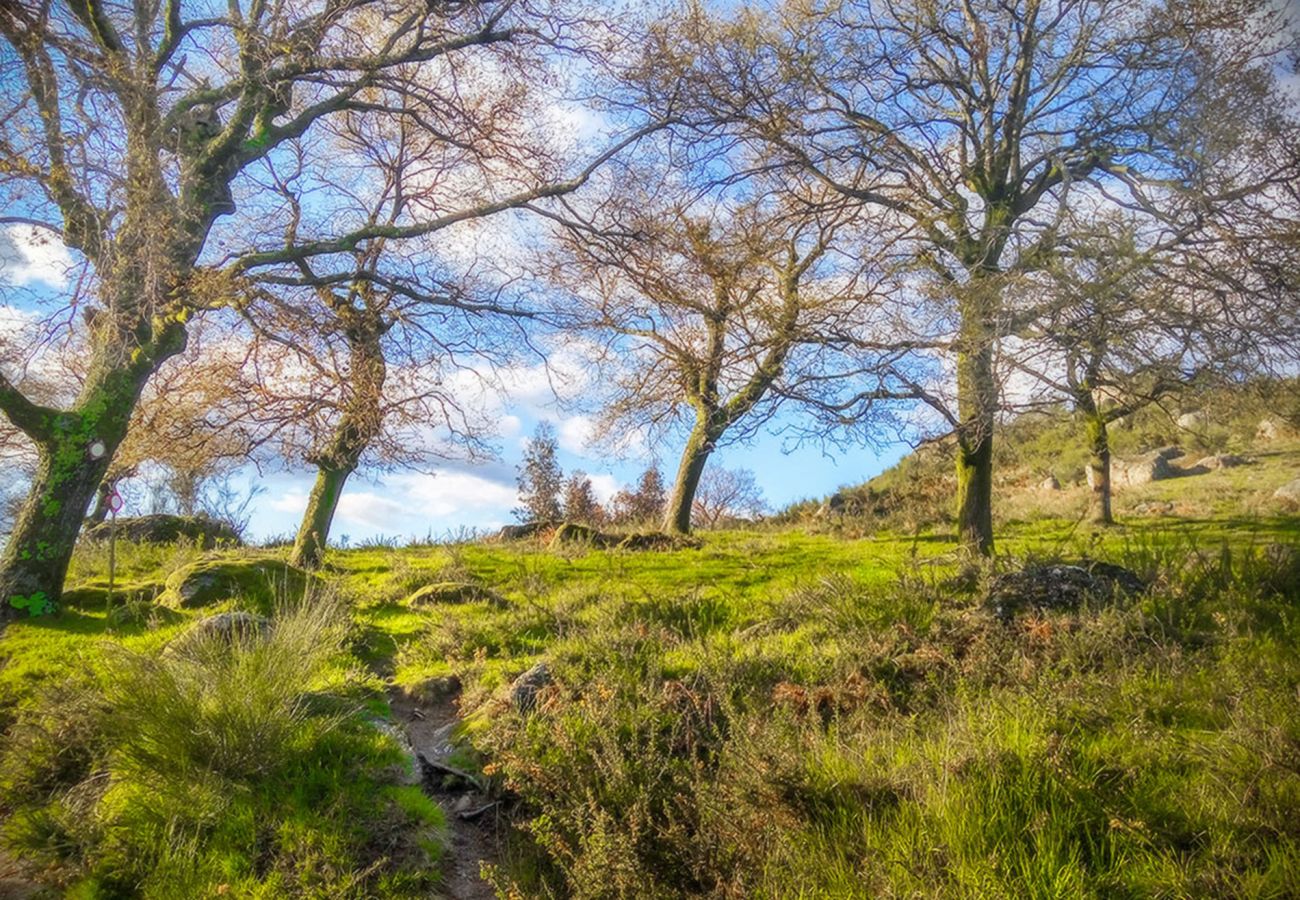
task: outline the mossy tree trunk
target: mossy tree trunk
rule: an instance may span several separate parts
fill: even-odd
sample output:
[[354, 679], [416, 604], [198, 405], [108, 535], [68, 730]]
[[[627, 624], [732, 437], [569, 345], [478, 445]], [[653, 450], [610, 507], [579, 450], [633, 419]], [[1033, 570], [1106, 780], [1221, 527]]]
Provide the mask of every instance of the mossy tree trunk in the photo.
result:
[[958, 412], [959, 426], [957, 430], [957, 522], [959, 541], [970, 550], [985, 555], [992, 554], [994, 543], [992, 511], [994, 424], [997, 399], [997, 383], [994, 373], [992, 332], [981, 310], [969, 309], [963, 311], [962, 328], [962, 345], [957, 357]]
[[359, 465], [362, 456], [379, 434], [382, 426], [382, 408], [386, 366], [381, 339], [386, 330], [382, 317], [342, 302], [336, 309], [343, 324], [349, 347], [349, 390], [341, 402], [342, 413], [324, 449], [313, 456], [318, 472], [291, 554], [291, 564], [305, 568], [315, 568], [321, 564], [338, 503], [347, 480]]
[[666, 509], [663, 530], [668, 533], [689, 534], [694, 500], [703, 472], [715, 445], [716, 436], [712, 434], [707, 413], [700, 413], [682, 454], [672, 492]]
[[25, 613], [34, 615], [52, 610], [61, 594], [74, 547], [89, 506], [126, 431], [142, 388], [163, 359], [183, 349], [185, 335], [180, 323], [164, 326], [150, 353], [135, 350], [122, 359], [122, 345], [106, 346], [92, 360], [87, 381], [74, 407], [63, 412], [27, 402], [6, 383], [0, 386], [0, 400], [11, 420], [36, 443], [39, 457], [37, 471], [0, 560], [0, 620]]
[[1091, 519], [1095, 524], [1109, 525], [1114, 523], [1112, 508], [1112, 470], [1108, 431], [1108, 418], [1096, 403], [1091, 391], [1087, 390], [1076, 395], [1076, 405], [1084, 418], [1089, 452], [1087, 480], [1091, 491], [1091, 499], [1089, 513]]

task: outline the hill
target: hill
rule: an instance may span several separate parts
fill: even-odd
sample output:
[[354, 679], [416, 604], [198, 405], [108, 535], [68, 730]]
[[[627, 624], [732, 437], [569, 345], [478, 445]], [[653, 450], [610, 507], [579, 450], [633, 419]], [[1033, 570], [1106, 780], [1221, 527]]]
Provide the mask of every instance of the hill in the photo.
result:
[[[70, 896], [214, 896], [336, 897], [501, 896], [1129, 896], [1284, 897], [1300, 876], [1300, 707], [1300, 517], [1243, 514], [1240, 508], [1297, 461], [1298, 448], [1288, 445], [1249, 468], [1189, 478], [1210, 510], [1216, 497], [1233, 508], [1193, 519], [1145, 517], [1091, 536], [1056, 518], [1005, 526], [993, 567], [974, 571], [943, 530], [852, 538], [850, 525], [707, 533], [699, 546], [651, 552], [494, 542], [332, 551], [318, 578], [294, 582], [275, 549], [204, 551], [189, 543], [120, 545], [112, 606], [102, 544], [79, 549], [68, 604], [57, 616], [14, 622], [0, 639], [0, 719], [6, 728], [0, 778], [3, 843], [33, 877]], [[1087, 593], [1010, 615], [992, 600], [1017, 570], [1051, 574], [1050, 560], [1081, 560], [1084, 579], [1099, 559], [1125, 567], [1142, 587], [1135, 593]], [[212, 586], [198, 607], [182, 601], [187, 578]]]

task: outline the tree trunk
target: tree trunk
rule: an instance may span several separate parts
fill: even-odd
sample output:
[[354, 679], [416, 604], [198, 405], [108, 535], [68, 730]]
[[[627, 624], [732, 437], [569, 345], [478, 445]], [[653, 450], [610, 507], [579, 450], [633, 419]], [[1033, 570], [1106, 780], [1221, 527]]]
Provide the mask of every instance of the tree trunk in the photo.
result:
[[0, 620], [25, 614], [38, 615], [53, 611], [63, 590], [67, 569], [87, 510], [108, 464], [107, 453], [103, 459], [93, 460], [75, 433], [39, 446], [40, 459], [29, 493], [8, 540], [0, 567], [0, 595], [5, 601], [0, 607]]
[[321, 465], [297, 535], [290, 560], [293, 565], [305, 568], [317, 568], [321, 563], [335, 512], [346, 481], [351, 473], [352, 468]]
[[1090, 394], [1086, 398], [1081, 395], [1078, 399], [1078, 405], [1085, 418], [1089, 452], [1087, 480], [1091, 491], [1090, 516], [1094, 523], [1104, 525], [1113, 524], [1112, 501], [1111, 458], [1108, 440], [1108, 428], [1105, 415], [1099, 410]]
[[710, 434], [706, 421], [700, 419], [692, 430], [682, 455], [672, 493], [666, 510], [663, 528], [667, 533], [686, 534], [690, 531], [692, 509], [696, 492], [707, 461], [713, 450], [716, 438]]
[[335, 512], [347, 478], [356, 470], [364, 453], [381, 430], [383, 389], [386, 377], [386, 364], [380, 340], [384, 331], [382, 323], [359, 313], [346, 323], [349, 346], [349, 393], [345, 399], [343, 412], [324, 451], [316, 456], [318, 475], [300, 526], [291, 557], [291, 564], [305, 568], [316, 568], [321, 563]]
[[994, 412], [997, 400], [991, 343], [982, 342], [980, 346], [958, 354], [957, 364], [959, 428], [957, 462], [957, 515], [959, 540], [969, 549], [984, 555], [992, 554], [994, 543], [992, 513]]

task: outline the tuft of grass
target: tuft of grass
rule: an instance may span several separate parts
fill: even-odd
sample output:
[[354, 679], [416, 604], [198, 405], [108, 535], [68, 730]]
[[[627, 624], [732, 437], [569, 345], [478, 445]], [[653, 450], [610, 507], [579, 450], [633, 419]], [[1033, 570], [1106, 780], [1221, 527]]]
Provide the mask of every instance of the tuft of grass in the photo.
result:
[[341, 602], [327, 597], [278, 608], [265, 638], [229, 641], [216, 634], [189, 637], [179, 652], [140, 652], [115, 644], [105, 646], [93, 666], [43, 693], [10, 730], [0, 762], [0, 805], [9, 818], [0, 834], [10, 851], [48, 866], [69, 892], [92, 896], [192, 897], [228, 893], [238, 896], [424, 896], [433, 884], [441, 816], [390, 781], [402, 757], [395, 744], [364, 721], [350, 684], [345, 646], [349, 624]]

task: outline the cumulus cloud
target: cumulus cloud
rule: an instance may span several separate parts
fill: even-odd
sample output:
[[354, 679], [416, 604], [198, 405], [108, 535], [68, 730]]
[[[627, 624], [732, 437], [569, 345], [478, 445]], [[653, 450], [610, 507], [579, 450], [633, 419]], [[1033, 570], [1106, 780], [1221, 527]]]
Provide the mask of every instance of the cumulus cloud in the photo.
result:
[[0, 279], [21, 286], [39, 282], [55, 288], [62, 288], [67, 284], [69, 271], [73, 263], [70, 255], [63, 243], [44, 230], [26, 226], [8, 226], [0, 230]]

